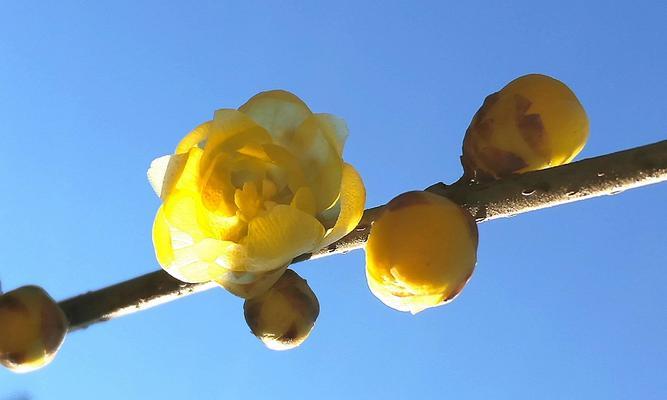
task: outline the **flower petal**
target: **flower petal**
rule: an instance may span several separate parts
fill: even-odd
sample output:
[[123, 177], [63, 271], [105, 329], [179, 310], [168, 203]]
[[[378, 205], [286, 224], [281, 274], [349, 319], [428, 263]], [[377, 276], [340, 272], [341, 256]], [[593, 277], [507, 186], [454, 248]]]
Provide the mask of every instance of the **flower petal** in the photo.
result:
[[206, 171], [210, 167], [210, 163], [221, 154], [233, 152], [250, 143], [260, 143], [270, 142], [271, 138], [267, 131], [246, 115], [236, 110], [226, 109], [220, 109], [215, 112], [214, 118], [211, 124], [210, 133], [207, 140], [202, 158], [202, 171]]
[[208, 121], [203, 123], [198, 126], [193, 130], [186, 135], [179, 143], [176, 148], [175, 153], [178, 154], [183, 153], [187, 153], [192, 147], [196, 147], [202, 142], [208, 139], [208, 137], [210, 134], [212, 121]]
[[163, 204], [162, 209], [170, 228], [174, 228], [187, 233], [195, 241], [199, 241], [207, 237], [215, 237], [206, 214], [196, 192], [184, 191], [174, 191]]
[[312, 251], [321, 241], [324, 235], [324, 228], [318, 220], [298, 209], [287, 205], [277, 205], [263, 215], [257, 217], [250, 221], [248, 227], [248, 236], [241, 241], [247, 248], [249, 259], [247, 271], [264, 271], [273, 269], [286, 264], [298, 255]]
[[157, 210], [152, 230], [152, 237], [157, 260], [161, 266], [167, 266], [173, 261], [174, 257], [171, 236], [168, 222], [164, 215], [162, 206]]
[[[272, 163], [282, 172], [290, 190], [294, 193], [301, 187], [306, 185], [306, 179], [298, 159], [284, 147], [273, 144], [264, 144], [263, 148]], [[273, 176], [275, 182], [278, 180], [279, 176]], [[276, 171], [268, 171], [271, 176], [271, 172], [278, 172]]]
[[203, 282], [220, 279], [232, 269], [239, 269], [245, 262], [247, 254], [244, 248], [234, 242], [205, 238], [196, 243], [188, 233], [170, 225], [161, 207], [158, 211], [153, 227], [153, 241], [157, 259], [161, 266], [171, 275], [184, 282]]
[[168, 198], [171, 193], [175, 191], [194, 191], [198, 190], [198, 183], [200, 172], [201, 156], [202, 158], [203, 153], [202, 149], [193, 146], [187, 154], [187, 158], [182, 170], [175, 181], [169, 185], [170, 187], [164, 199]]
[[340, 157], [342, 155], [345, 142], [349, 134], [347, 126], [344, 120], [333, 115], [323, 113], [319, 113], [312, 116], [317, 119], [317, 120], [325, 136], [330, 143], [337, 151]]
[[175, 183], [179, 178], [185, 166], [188, 157], [188, 153], [184, 153], [182, 154], [166, 155], [153, 160], [147, 172], [148, 180], [156, 194], [162, 199], [165, 199]]
[[237, 209], [234, 202], [234, 192], [236, 188], [232, 184], [230, 167], [229, 163], [231, 155], [227, 153], [220, 153], [208, 163], [208, 168], [200, 173], [199, 180], [199, 195], [204, 206], [211, 214], [228, 217], [235, 215]]
[[315, 199], [313, 194], [310, 188], [304, 186], [298, 189], [293, 198], [290, 205], [310, 215], [316, 215], [316, 208]]
[[285, 265], [276, 269], [268, 271], [260, 272], [234, 271], [229, 271], [223, 276], [215, 281], [234, 295], [247, 299], [255, 297], [267, 291], [284, 273], [288, 265]]
[[356, 170], [350, 164], [344, 163], [340, 194], [340, 213], [334, 226], [325, 236], [319, 248], [325, 247], [341, 238], [353, 230], [358, 224], [363, 216], [365, 205], [366, 193], [362, 178]]
[[[180, 249], [174, 251], [174, 261], [164, 268], [169, 274], [182, 281], [195, 283], [198, 282], [205, 282], [219, 279], [227, 273], [228, 269], [224, 267], [217, 262], [221, 257], [230, 259], [230, 255], [234, 255], [243, 260], [245, 253], [237, 243], [206, 238], [193, 245]], [[239, 264], [239, 261], [235, 260], [233, 264]]]
[[343, 161], [336, 149], [329, 141], [316, 116], [311, 116], [296, 130], [289, 144], [289, 149], [299, 160], [308, 184], [312, 189], [316, 199], [318, 212], [330, 208], [337, 200], [341, 186], [342, 168]]
[[292, 93], [281, 90], [273, 90], [260, 93], [254, 96], [238, 109], [250, 117], [269, 132], [273, 138], [279, 142], [283, 143], [287, 140], [290, 133], [300, 125], [307, 118], [312, 114], [310, 110], [304, 102]]

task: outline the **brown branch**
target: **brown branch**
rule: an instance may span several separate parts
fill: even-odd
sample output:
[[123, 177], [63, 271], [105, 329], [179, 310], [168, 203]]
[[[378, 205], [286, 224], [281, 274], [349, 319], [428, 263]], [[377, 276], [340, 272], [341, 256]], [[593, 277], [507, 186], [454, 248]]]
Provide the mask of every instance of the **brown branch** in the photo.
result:
[[[657, 143], [598, 157], [587, 159], [566, 165], [516, 176], [493, 182], [478, 184], [461, 181], [449, 186], [441, 183], [433, 185], [427, 190], [447, 197], [469, 210], [479, 223], [485, 221], [600, 196], [616, 194], [626, 190], [667, 180], [667, 140]], [[70, 321], [70, 331], [86, 327], [92, 324], [142, 310], [217, 286], [211, 283], [191, 284], [181, 282], [160, 270], [118, 284], [62, 301], [60, 305]], [[381, 206], [366, 210], [361, 222], [355, 230], [337, 242], [315, 253], [298, 256], [293, 263], [362, 248], [367, 239], [371, 225], [382, 210]]]

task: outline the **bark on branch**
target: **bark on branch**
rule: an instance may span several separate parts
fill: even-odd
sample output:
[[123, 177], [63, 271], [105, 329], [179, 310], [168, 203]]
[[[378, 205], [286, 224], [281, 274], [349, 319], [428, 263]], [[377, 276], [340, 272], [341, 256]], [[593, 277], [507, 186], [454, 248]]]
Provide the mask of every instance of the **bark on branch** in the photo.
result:
[[[580, 161], [566, 165], [516, 176], [493, 182], [481, 184], [460, 181], [452, 185], [437, 183], [426, 190], [449, 198], [469, 210], [479, 223], [490, 220], [595, 197], [616, 194], [626, 190], [667, 180], [667, 140], [657, 143]], [[160, 270], [136, 278], [65, 300], [59, 303], [70, 322], [70, 331], [79, 329], [120, 316], [139, 311], [217, 286], [211, 283], [191, 284], [181, 282]], [[383, 206], [367, 209], [357, 228], [339, 241], [315, 253], [298, 256], [293, 263], [349, 251], [363, 247], [368, 237], [371, 225], [382, 210]]]

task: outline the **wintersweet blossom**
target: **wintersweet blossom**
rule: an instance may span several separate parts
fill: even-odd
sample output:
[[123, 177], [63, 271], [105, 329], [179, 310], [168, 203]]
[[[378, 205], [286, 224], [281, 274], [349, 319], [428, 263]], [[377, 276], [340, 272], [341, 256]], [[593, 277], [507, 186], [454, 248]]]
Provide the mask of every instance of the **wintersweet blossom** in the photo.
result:
[[286, 91], [277, 90], [260, 93], [236, 110], [224, 109], [216, 111], [213, 119], [200, 125], [181, 140], [173, 154], [155, 159], [148, 172], [149, 180], [163, 202], [156, 215], [153, 230], [153, 240], [158, 261], [169, 274], [185, 282], [216, 281], [236, 295], [249, 298], [262, 293], [278, 280], [294, 257], [323, 248], [350, 232], [358, 224], [364, 211], [365, 189], [361, 178], [354, 168], [342, 160], [342, 152], [348, 132], [344, 121], [332, 115], [314, 113], [296, 96]]

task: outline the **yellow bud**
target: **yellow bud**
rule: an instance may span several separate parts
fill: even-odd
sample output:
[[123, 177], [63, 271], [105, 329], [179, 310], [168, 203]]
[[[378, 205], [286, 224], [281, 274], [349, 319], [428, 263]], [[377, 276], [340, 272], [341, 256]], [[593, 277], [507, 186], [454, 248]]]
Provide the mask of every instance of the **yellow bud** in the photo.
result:
[[568, 163], [581, 151], [585, 144], [589, 133], [589, 123], [585, 110], [573, 92], [563, 83], [546, 75], [530, 74], [518, 78], [511, 82], [501, 90], [488, 96], [473, 118], [465, 136], [461, 159], [466, 177], [484, 180], [501, 178], [513, 174], [543, 169]]
[[372, 226], [366, 248], [366, 274], [369, 287], [372, 293], [388, 306], [400, 311], [408, 311], [414, 314], [428, 308], [438, 306], [452, 300], [462, 289], [472, 274], [475, 266], [478, 241], [477, 226], [469, 213], [447, 198], [427, 192], [415, 191], [401, 194], [388, 203], [384, 211]]
[[68, 323], [64, 314], [55, 301], [41, 288], [34, 286], [24, 286], [0, 296], [0, 363], [12, 371], [20, 373], [30, 372], [46, 365], [53, 360], [63, 341], [68, 328]]
[[246, 300], [244, 304], [244, 315], [247, 323], [254, 335], [260, 339], [270, 350], [287, 350], [297, 347], [307, 339], [319, 314], [319, 303], [314, 293], [308, 285], [306, 281], [293, 271], [288, 269], [278, 281], [266, 292], [259, 296]]

